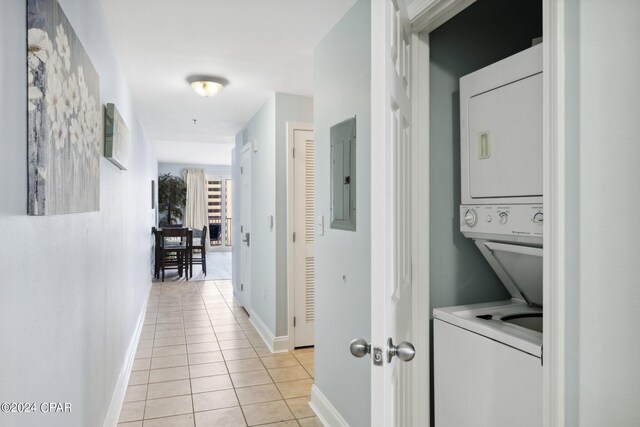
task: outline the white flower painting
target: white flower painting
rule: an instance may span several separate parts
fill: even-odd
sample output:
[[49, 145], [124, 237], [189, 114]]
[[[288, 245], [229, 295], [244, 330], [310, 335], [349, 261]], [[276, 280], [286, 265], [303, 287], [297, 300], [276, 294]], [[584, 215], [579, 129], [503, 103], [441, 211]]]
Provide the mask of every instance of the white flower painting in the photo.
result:
[[27, 64], [28, 130], [28, 213], [32, 215], [45, 215], [95, 211], [99, 210], [99, 188], [100, 156], [102, 144], [102, 119], [99, 88], [99, 77], [88, 56], [65, 15], [56, 0], [28, 0]]

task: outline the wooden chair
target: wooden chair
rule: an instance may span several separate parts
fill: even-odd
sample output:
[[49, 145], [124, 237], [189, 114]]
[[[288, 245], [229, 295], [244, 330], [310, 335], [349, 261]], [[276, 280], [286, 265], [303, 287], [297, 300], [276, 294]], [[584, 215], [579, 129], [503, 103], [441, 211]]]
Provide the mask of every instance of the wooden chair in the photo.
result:
[[160, 265], [160, 258], [161, 254], [160, 252], [161, 238], [162, 234], [160, 230], [156, 229], [156, 227], [152, 227], [152, 233], [154, 237], [154, 279], [159, 279]]
[[[202, 230], [201, 234], [199, 238], [199, 244], [193, 243], [192, 248], [190, 263], [190, 273], [193, 277], [193, 264], [198, 264], [202, 265], [202, 270], [205, 276], [207, 275], [206, 266], [206, 243], [207, 233], [208, 227], [205, 225]], [[193, 250], [198, 250], [200, 253], [200, 259], [195, 258], [193, 255]]]
[[173, 269], [177, 270], [181, 278], [184, 270], [186, 280], [189, 280], [189, 267], [192, 242], [192, 232], [186, 228], [163, 228], [160, 240], [160, 269], [162, 272], [162, 281], [164, 281], [165, 275], [165, 270], [169, 270]]

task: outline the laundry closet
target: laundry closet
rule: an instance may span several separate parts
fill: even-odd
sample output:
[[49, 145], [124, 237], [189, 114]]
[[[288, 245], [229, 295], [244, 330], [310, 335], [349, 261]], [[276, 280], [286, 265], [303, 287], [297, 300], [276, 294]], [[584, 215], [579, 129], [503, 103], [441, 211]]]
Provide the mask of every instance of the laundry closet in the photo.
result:
[[432, 375], [432, 424], [437, 427], [477, 425], [506, 426], [533, 426], [542, 424], [542, 228], [543, 219], [542, 188], [542, 1], [478, 0], [429, 34], [430, 212], [430, 308], [433, 314], [431, 351]]

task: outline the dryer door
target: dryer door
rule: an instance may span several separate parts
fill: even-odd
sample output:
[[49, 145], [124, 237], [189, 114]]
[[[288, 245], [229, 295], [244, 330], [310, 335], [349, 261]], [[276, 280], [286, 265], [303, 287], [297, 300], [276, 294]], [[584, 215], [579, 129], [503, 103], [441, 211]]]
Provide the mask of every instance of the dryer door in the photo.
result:
[[534, 75], [471, 97], [468, 102], [468, 131], [467, 140], [469, 156], [469, 192], [472, 199], [515, 197], [534, 197], [542, 195], [543, 185], [542, 174], [543, 170], [542, 155], [542, 73]]

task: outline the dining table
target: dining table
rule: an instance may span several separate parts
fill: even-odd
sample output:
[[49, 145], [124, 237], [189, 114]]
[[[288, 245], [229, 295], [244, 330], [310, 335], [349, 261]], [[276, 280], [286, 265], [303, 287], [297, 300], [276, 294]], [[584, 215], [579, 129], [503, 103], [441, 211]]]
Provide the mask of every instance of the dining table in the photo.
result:
[[186, 227], [163, 227], [152, 230], [155, 236], [155, 260], [154, 277], [159, 280], [162, 271], [162, 279], [164, 282], [165, 269], [176, 269], [180, 278], [184, 272], [185, 280], [189, 280], [193, 257], [192, 253], [193, 233], [194, 229]]

